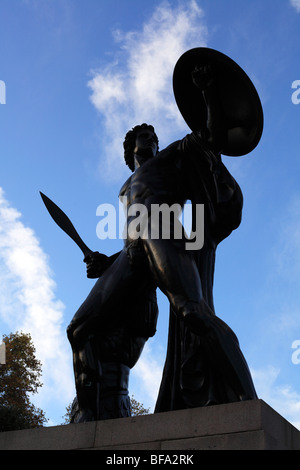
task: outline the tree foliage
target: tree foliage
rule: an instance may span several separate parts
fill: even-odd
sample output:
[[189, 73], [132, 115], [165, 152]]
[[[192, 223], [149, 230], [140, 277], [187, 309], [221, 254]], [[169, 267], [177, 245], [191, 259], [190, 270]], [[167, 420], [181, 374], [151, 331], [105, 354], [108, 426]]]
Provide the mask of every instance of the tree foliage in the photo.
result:
[[150, 413], [150, 408], [146, 409], [147, 408], [144, 408], [143, 404], [139, 403], [133, 396], [130, 397], [131, 407], [131, 414], [132, 416], [136, 416], [145, 415]]
[[6, 355], [6, 363], [0, 365], [0, 431], [5, 431], [39, 427], [43, 425], [47, 420], [43, 411], [35, 407], [30, 401], [30, 395], [35, 394], [42, 385], [40, 381], [41, 373], [41, 362], [35, 357], [35, 349], [30, 334], [18, 333], [7, 335], [3, 335], [3, 342], [5, 343]]

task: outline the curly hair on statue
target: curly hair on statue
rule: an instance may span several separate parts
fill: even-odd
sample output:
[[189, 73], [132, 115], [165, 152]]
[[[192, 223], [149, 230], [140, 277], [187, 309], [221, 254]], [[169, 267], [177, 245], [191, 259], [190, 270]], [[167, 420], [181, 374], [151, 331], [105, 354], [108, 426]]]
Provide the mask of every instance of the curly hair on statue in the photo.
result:
[[153, 126], [145, 123], [143, 123], [143, 124], [135, 126], [132, 130], [128, 131], [125, 137], [125, 139], [123, 143], [124, 151], [124, 158], [126, 163], [132, 172], [134, 171], [134, 152], [136, 137], [137, 132], [142, 129], [150, 129], [154, 134], [156, 138], [157, 143], [157, 147], [159, 142]]

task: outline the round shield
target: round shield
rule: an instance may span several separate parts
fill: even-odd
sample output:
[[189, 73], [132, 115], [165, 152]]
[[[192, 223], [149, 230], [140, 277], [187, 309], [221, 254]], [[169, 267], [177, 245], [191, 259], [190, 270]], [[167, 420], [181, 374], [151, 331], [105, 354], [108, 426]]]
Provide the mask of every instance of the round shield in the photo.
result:
[[256, 147], [261, 137], [263, 128], [263, 111], [258, 94], [251, 80], [238, 64], [222, 53], [213, 49], [200, 47], [185, 52], [179, 59], [175, 67], [173, 75], [173, 87], [175, 99], [178, 107], [186, 123], [192, 131], [200, 131], [207, 123], [207, 109], [201, 89], [193, 83], [192, 72], [197, 68], [209, 66], [213, 77], [215, 91], [217, 95], [225, 126], [228, 131], [227, 145], [222, 151], [223, 155], [240, 156], [249, 153]]

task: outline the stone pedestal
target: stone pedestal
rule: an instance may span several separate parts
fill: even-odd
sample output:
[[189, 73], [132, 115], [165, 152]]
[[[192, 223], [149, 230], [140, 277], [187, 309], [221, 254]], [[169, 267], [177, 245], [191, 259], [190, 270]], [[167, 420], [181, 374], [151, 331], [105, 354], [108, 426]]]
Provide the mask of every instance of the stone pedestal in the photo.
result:
[[131, 450], [148, 450], [154, 453], [165, 451], [170, 451], [170, 456], [175, 450], [185, 454], [199, 450], [300, 450], [300, 431], [295, 428], [262, 400], [256, 400], [201, 408], [191, 409], [127, 418], [95, 422], [0, 433], [0, 450], [69, 450], [82, 449], [114, 451]]

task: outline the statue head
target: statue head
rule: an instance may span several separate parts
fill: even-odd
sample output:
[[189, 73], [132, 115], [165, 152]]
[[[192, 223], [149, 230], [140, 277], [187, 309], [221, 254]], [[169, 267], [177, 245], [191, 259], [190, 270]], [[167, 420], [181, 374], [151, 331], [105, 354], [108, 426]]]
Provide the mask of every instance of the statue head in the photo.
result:
[[135, 155], [138, 154], [142, 157], [145, 156], [147, 158], [155, 156], [158, 151], [158, 139], [153, 126], [143, 123], [143, 124], [135, 126], [132, 130], [128, 131], [123, 142], [125, 163], [130, 167], [131, 171], [135, 171]]

